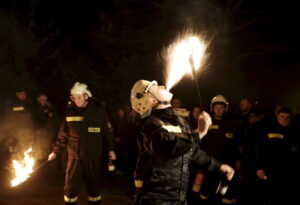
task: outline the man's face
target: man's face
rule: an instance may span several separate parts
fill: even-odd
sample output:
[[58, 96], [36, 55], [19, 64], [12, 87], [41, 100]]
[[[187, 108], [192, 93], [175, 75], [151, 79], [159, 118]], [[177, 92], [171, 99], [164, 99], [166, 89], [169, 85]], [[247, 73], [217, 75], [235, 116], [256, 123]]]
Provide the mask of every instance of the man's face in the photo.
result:
[[182, 107], [182, 103], [180, 99], [173, 99], [172, 103], [172, 107], [175, 108], [181, 108]]
[[240, 101], [240, 110], [242, 113], [250, 111], [251, 107], [251, 103], [248, 101], [250, 100], [244, 99]]
[[201, 112], [201, 109], [198, 107], [194, 107], [192, 114], [194, 119], [198, 120], [199, 116]]
[[152, 95], [160, 101], [165, 101], [170, 102], [173, 96], [172, 92], [171, 94], [168, 90], [166, 90], [165, 86], [161, 85], [160, 86], [154, 85], [149, 89], [149, 90]]
[[87, 105], [87, 101], [88, 97], [85, 95], [74, 95], [72, 96], [71, 97], [72, 101], [74, 102], [76, 106], [81, 108], [86, 106]]
[[225, 106], [222, 104], [216, 104], [214, 105], [213, 106], [213, 113], [215, 117], [222, 117], [224, 114], [226, 110]]
[[20, 91], [22, 92], [18, 92], [17, 91], [16, 96], [20, 101], [25, 101], [27, 96], [27, 93], [24, 91]]
[[125, 115], [125, 111], [123, 109], [119, 109], [118, 112], [118, 116], [119, 118], [123, 118]]
[[280, 112], [282, 113], [278, 113], [276, 117], [277, 119], [278, 124], [280, 124], [280, 125], [285, 127], [289, 126], [291, 119], [291, 115], [288, 113]]
[[47, 102], [47, 96], [45, 95], [40, 95], [37, 99], [38, 103], [43, 106], [45, 106]]
[[248, 120], [249, 124], [253, 124], [257, 122], [261, 119], [261, 116], [259, 116], [255, 115], [252, 111], [248, 116]]

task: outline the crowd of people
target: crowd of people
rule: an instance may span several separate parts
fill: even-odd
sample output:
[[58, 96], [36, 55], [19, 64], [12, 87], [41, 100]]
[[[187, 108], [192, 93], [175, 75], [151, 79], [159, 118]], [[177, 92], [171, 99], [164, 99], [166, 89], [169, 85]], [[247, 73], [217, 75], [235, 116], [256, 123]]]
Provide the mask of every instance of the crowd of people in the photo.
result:
[[[238, 113], [230, 112], [229, 96], [217, 95], [212, 99], [208, 110], [204, 111], [202, 107], [197, 105], [190, 108], [184, 108], [184, 100], [173, 98], [155, 82], [138, 81], [131, 93], [131, 107], [127, 106], [114, 108], [97, 101], [85, 84], [75, 83], [70, 92], [71, 97], [64, 116], [59, 116], [49, 101], [46, 93], [39, 93], [32, 103], [28, 100], [27, 90], [20, 88], [13, 97], [3, 104], [1, 112], [0, 165], [2, 172], [10, 163], [12, 159], [31, 145], [40, 162], [47, 160], [60, 159], [60, 153], [66, 148], [67, 152], [64, 200], [66, 204], [75, 204], [79, 193], [78, 178], [84, 177], [87, 187], [89, 204], [101, 204], [101, 197], [97, 181], [101, 180], [99, 168], [106, 170], [108, 161], [113, 161], [116, 175], [134, 181], [137, 191], [135, 198], [135, 204], [246, 204], [286, 204], [290, 201], [297, 200], [295, 187], [299, 181], [299, 137], [300, 117], [292, 113], [290, 108], [277, 106], [271, 114], [247, 98], [240, 99]], [[229, 177], [232, 167], [234, 175]], [[207, 112], [210, 116], [209, 120], [206, 116]]]

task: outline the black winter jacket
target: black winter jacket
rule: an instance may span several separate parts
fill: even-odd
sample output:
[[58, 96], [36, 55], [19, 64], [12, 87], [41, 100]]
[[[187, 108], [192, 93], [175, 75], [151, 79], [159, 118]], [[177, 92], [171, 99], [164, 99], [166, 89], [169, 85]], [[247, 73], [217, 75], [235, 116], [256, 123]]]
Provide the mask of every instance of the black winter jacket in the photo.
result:
[[189, 169], [189, 165], [192, 161], [201, 166], [207, 166], [211, 170], [220, 170], [220, 163], [206, 155], [204, 151], [200, 150], [189, 132], [190, 132], [189, 127], [185, 127], [181, 124], [171, 108], [166, 109], [158, 110], [153, 110], [150, 116], [141, 122], [140, 130], [141, 134], [138, 138], [139, 152], [135, 174], [135, 179], [143, 181], [143, 194], [142, 198], [147, 199], [158, 199], [170, 201], [185, 201], [186, 197], [186, 192], [188, 187]]

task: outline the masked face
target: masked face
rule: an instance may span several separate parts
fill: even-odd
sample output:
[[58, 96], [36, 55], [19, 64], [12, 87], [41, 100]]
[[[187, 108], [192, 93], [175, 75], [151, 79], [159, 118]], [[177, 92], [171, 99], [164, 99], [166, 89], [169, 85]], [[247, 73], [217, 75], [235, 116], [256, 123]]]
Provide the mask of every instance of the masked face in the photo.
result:
[[165, 87], [166, 86], [160, 85], [161, 86], [153, 85], [149, 90], [152, 95], [160, 101], [165, 101], [170, 102], [173, 96], [173, 94], [168, 91]]
[[71, 96], [72, 101], [74, 102], [76, 106], [82, 108], [86, 107], [86, 106], [88, 102], [87, 99], [89, 98], [85, 95], [75, 95]]

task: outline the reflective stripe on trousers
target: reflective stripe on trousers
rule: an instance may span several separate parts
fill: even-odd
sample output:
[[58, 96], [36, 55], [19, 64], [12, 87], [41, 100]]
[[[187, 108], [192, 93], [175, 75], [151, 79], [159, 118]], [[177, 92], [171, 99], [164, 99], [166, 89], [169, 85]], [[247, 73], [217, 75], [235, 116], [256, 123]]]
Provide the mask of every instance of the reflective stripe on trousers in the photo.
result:
[[64, 195], [64, 201], [70, 203], [76, 202], [78, 200], [78, 196], [71, 198], [67, 197], [69, 196]]
[[88, 201], [94, 202], [102, 200], [101, 199], [101, 195], [94, 197], [88, 196]]

